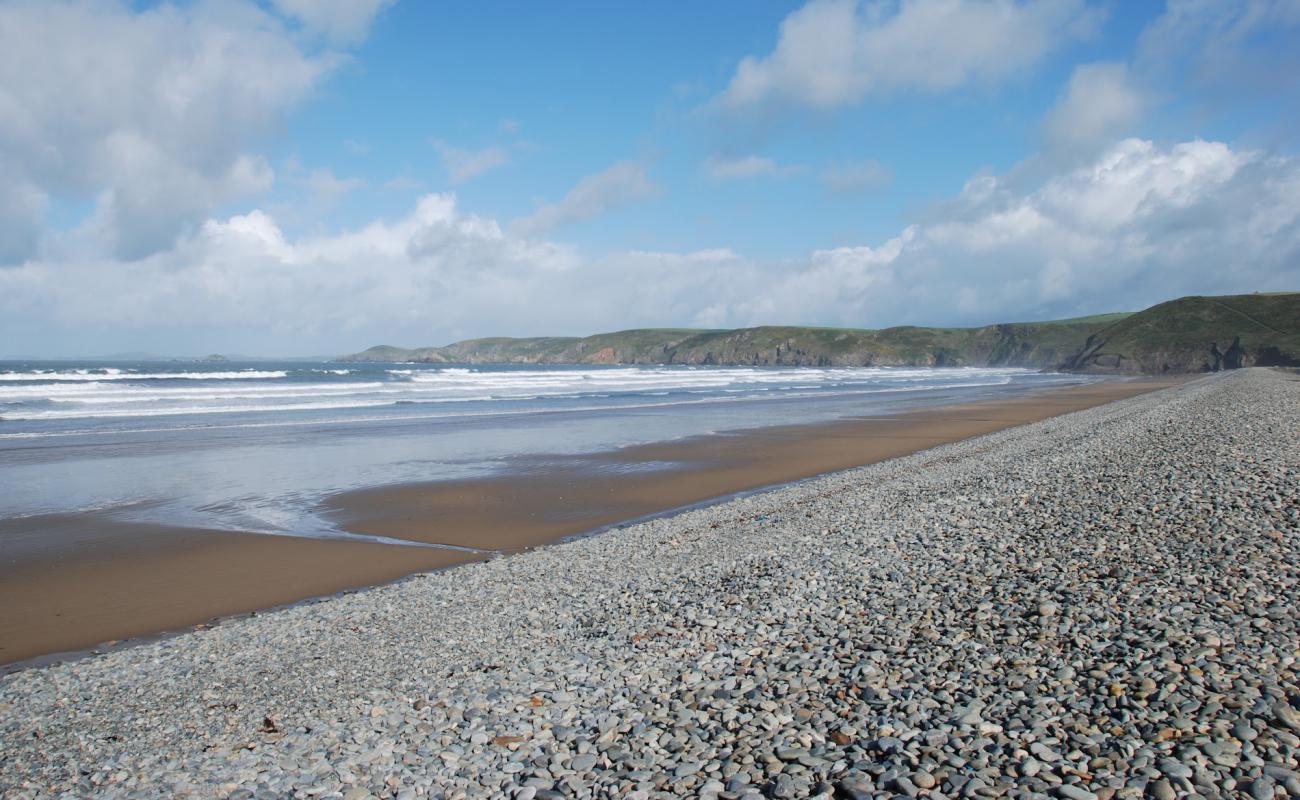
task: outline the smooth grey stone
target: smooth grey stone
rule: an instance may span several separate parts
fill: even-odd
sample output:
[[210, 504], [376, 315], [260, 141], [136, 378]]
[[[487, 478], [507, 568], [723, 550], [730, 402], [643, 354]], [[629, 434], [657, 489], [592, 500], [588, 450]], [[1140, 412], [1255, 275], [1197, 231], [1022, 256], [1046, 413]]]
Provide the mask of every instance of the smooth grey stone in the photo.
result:
[[855, 774], [839, 779], [835, 785], [837, 790], [849, 800], [873, 800], [876, 791], [874, 782], [869, 776], [862, 774]]
[[1250, 783], [1247, 790], [1252, 800], [1272, 800], [1275, 795], [1275, 784], [1273, 780], [1267, 777], [1260, 777]]

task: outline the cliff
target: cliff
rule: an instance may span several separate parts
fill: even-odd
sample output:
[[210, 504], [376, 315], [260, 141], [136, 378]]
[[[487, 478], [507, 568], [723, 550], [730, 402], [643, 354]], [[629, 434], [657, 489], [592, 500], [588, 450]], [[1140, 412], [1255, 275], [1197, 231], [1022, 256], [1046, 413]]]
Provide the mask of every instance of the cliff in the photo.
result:
[[465, 340], [444, 346], [409, 349], [381, 346], [340, 359], [346, 361], [453, 363], [658, 364], [857, 366], [1003, 366], [1125, 373], [1195, 372], [1249, 365], [1300, 365], [1300, 293], [1209, 298], [1191, 297], [1164, 303], [1134, 314], [1120, 313], [1054, 321], [997, 324], [975, 328], [937, 328], [905, 326], [875, 330], [780, 326], [764, 326], [734, 330], [636, 329], [582, 337], [488, 338]]
[[1300, 366], [1300, 293], [1281, 293], [1211, 297], [1191, 296], [1163, 303], [1132, 315], [1089, 335], [1078, 351], [1060, 365], [1065, 370], [1131, 374], [1192, 373], [1252, 366]]

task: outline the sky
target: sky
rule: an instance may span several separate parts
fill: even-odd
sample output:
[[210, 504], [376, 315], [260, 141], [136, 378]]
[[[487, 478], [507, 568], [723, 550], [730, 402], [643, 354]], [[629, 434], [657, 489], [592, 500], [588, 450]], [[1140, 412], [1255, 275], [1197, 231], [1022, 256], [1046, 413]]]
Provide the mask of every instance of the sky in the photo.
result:
[[851, 0], [616, 3], [387, 0], [205, 0], [165, 3], [118, 0], [0, 0], [0, 355], [45, 357], [118, 353], [298, 355], [350, 353], [378, 343], [423, 347], [477, 336], [579, 335], [637, 327], [977, 325], [1133, 310], [1182, 295], [1300, 289], [1300, 0]]

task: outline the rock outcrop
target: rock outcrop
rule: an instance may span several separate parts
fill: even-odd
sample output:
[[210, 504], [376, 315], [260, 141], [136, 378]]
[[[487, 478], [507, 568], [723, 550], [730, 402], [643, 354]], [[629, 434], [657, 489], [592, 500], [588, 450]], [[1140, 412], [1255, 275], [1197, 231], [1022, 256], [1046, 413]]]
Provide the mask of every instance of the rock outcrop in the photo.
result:
[[1300, 293], [1206, 297], [1187, 297], [1154, 306], [1118, 321], [1088, 336], [1083, 345], [1060, 365], [1063, 370], [1103, 373], [1146, 374], [1210, 372], [1252, 366], [1300, 366]]

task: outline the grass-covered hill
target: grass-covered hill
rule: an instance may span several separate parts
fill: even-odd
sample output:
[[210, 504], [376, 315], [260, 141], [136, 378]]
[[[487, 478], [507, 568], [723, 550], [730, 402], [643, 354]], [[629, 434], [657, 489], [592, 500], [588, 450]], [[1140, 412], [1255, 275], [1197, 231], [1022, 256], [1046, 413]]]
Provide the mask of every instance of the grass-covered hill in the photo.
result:
[[1183, 298], [1140, 311], [1044, 322], [996, 324], [977, 328], [934, 328], [906, 326], [873, 330], [782, 326], [765, 326], [733, 330], [639, 329], [579, 337], [493, 338], [465, 340], [444, 346], [413, 349], [380, 346], [343, 358], [348, 361], [459, 363], [671, 364], [915, 366], [998, 365], [1130, 373], [1193, 372], [1254, 364], [1300, 365], [1300, 294], [1286, 294]]
[[1252, 366], [1300, 366], [1300, 292], [1212, 297], [1192, 296], [1166, 302], [1121, 319], [1091, 334], [1075, 354], [1061, 365], [1063, 369], [1128, 373], [1188, 373]]

